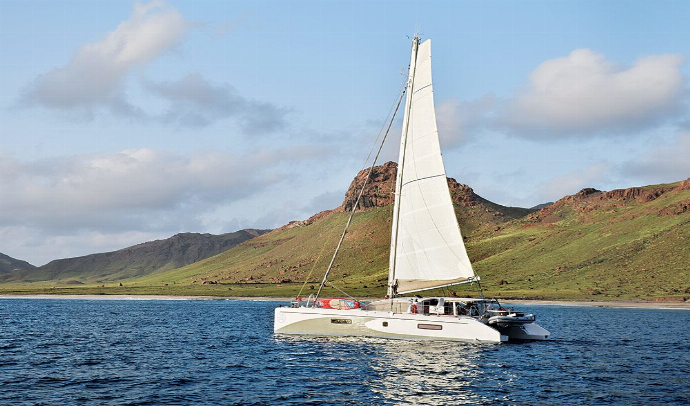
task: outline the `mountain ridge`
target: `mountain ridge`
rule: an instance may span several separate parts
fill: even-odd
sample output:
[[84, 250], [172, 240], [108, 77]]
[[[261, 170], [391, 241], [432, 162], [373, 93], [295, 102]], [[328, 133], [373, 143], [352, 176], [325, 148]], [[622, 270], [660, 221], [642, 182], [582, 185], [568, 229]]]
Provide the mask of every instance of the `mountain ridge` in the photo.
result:
[[[619, 300], [641, 298], [684, 300], [690, 293], [690, 266], [684, 258], [690, 258], [690, 213], [687, 209], [690, 199], [690, 180], [670, 184], [611, 190], [607, 192], [585, 189], [536, 211], [503, 207], [472, 195], [469, 187], [450, 186], [470, 199], [454, 199], [456, 212], [473, 266], [482, 279], [486, 294], [499, 297], [528, 298]], [[288, 295], [297, 291], [306, 279], [307, 290], [319, 283], [348, 216], [343, 210], [354, 195], [350, 187], [342, 205], [334, 210], [318, 213], [307, 220], [294, 222], [205, 260], [141, 281], [154, 284], [209, 284], [225, 286], [233, 291]], [[332, 278], [340, 289], [354, 295], [381, 296], [385, 293], [390, 235], [391, 206], [387, 197], [381, 195], [382, 185], [373, 183], [371, 196], [366, 189], [363, 211], [356, 215], [332, 271]], [[390, 178], [381, 176], [386, 188], [390, 191]], [[332, 288], [324, 294], [343, 295]]]
[[31, 269], [35, 269], [36, 267], [28, 262], [18, 259], [14, 258], [0, 252], [0, 276], [2, 274], [19, 270]]
[[169, 238], [145, 242], [113, 251], [102, 253], [96, 253], [78, 257], [53, 260], [43, 266], [8, 274], [0, 275], [0, 281], [8, 282], [12, 281], [33, 282], [53, 280], [70, 284], [97, 283], [122, 280], [187, 265], [217, 254], [247, 240], [263, 234], [268, 230], [247, 229], [219, 235], [195, 233], [179, 233]]
[[[604, 191], [586, 188], [537, 210], [503, 206], [489, 201], [474, 193], [471, 187], [448, 177], [449, 188], [468, 253], [487, 295], [508, 298], [623, 300], [627, 299], [686, 300], [690, 294], [690, 218], [690, 179], [673, 183]], [[213, 295], [264, 296], [287, 296], [311, 291], [319, 282], [336, 246], [367, 170], [356, 175], [339, 207], [317, 213], [305, 220], [291, 222], [279, 228], [246, 240], [227, 250], [180, 267], [161, 268], [143, 275], [111, 275], [109, 281], [124, 283], [124, 287], [104, 288], [103, 293], [127, 292], [127, 288], [142, 292]], [[372, 180], [364, 191], [362, 200], [331, 273], [335, 288], [327, 287], [324, 295], [342, 295], [344, 291], [355, 296], [383, 296], [386, 287], [395, 171], [395, 163], [389, 162], [374, 168]], [[462, 285], [454, 288], [460, 291], [472, 288]]]

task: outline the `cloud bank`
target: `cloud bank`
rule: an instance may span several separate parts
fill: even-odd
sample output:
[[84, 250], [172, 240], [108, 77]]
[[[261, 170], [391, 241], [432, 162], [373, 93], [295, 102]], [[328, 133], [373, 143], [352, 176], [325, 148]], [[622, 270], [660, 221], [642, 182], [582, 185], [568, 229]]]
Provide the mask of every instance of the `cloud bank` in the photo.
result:
[[536, 140], [572, 138], [587, 138], [603, 136], [634, 136], [646, 129], [682, 118], [688, 111], [688, 97], [687, 80], [681, 69], [685, 61], [683, 56], [678, 54], [651, 55], [640, 58], [630, 66], [622, 66], [606, 59], [603, 55], [588, 49], [576, 49], [566, 56], [545, 61], [532, 71], [527, 81], [511, 98], [496, 98], [489, 95], [473, 101], [461, 101], [450, 99], [440, 103], [437, 110], [440, 136], [445, 145], [452, 147], [463, 144], [485, 130], [496, 131], [512, 136]]
[[126, 101], [123, 89], [125, 77], [135, 68], [146, 64], [179, 44], [191, 26], [176, 10], [160, 1], [155, 1], [148, 4], [136, 3], [131, 18], [123, 22], [113, 31], [107, 34], [101, 41], [83, 46], [75, 52], [67, 66], [53, 69], [45, 74], [38, 76], [26, 91], [23, 100], [27, 105], [37, 105], [52, 109], [81, 109], [90, 112], [98, 108], [105, 108], [113, 113], [123, 115], [141, 115], [140, 110]]
[[200, 74], [190, 74], [180, 80], [156, 83], [151, 81], [146, 81], [145, 86], [151, 93], [170, 102], [170, 107], [161, 118], [164, 122], [187, 126], [205, 126], [218, 119], [227, 118], [236, 118], [243, 132], [250, 135], [272, 132], [283, 129], [286, 125], [285, 117], [287, 109], [277, 107], [271, 104], [256, 101], [240, 96], [234, 88], [228, 84], [215, 86], [206, 81]]
[[505, 103], [497, 112], [496, 124], [522, 136], [537, 138], [553, 135], [593, 134], [606, 131], [613, 132], [633, 131], [649, 127], [679, 114], [682, 110], [685, 93], [685, 78], [680, 70], [685, 58], [676, 54], [653, 55], [641, 58], [629, 67], [621, 67], [609, 61], [602, 55], [588, 49], [577, 49], [565, 57], [552, 59], [543, 63], [532, 72], [524, 90]]
[[200, 229], [199, 217], [221, 205], [241, 200], [288, 180], [289, 165], [297, 165], [320, 157], [322, 150], [306, 147], [288, 147], [274, 150], [258, 150], [242, 156], [221, 152], [179, 154], [149, 149], [139, 149], [103, 154], [88, 154], [28, 161], [20, 161], [4, 153], [0, 160], [0, 226], [30, 226], [42, 230], [69, 234], [78, 230], [133, 231]]
[[209, 82], [198, 73], [190, 73], [176, 81], [163, 81], [159, 82], [143, 79], [138, 84], [143, 92], [161, 99], [168, 104], [163, 114], [148, 112], [144, 107], [133, 104], [126, 98], [125, 89], [135, 70], [142, 70], [157, 58], [179, 46], [195, 25], [185, 20], [176, 9], [162, 1], [153, 1], [147, 4], [136, 3], [131, 17], [121, 23], [100, 41], [83, 46], [76, 51], [67, 65], [53, 69], [38, 77], [28, 85], [20, 99], [21, 106], [40, 107], [56, 111], [78, 111], [92, 118], [97, 111], [105, 111], [111, 114], [136, 119], [160, 121], [174, 126], [203, 127], [223, 119], [235, 119], [242, 131], [249, 135], [273, 132], [285, 128], [288, 110], [269, 103], [252, 100], [242, 96], [229, 84], [215, 85]]
[[632, 157], [618, 163], [607, 161], [597, 162], [579, 170], [553, 177], [538, 186], [540, 196], [543, 201], [553, 201], [567, 195], [571, 195], [586, 187], [592, 187], [600, 189], [609, 189], [609, 185], [628, 185], [627, 187], [666, 183], [687, 179], [690, 175], [690, 131], [683, 130], [678, 132], [674, 142], [668, 145], [659, 146], [650, 150], [644, 155]]

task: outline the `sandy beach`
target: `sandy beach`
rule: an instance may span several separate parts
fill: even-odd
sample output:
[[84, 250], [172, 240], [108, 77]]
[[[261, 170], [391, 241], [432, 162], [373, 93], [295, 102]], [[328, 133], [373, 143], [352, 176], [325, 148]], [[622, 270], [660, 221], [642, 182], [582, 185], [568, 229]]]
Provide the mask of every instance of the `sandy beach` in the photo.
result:
[[[287, 302], [294, 298], [282, 297], [264, 297], [198, 296], [145, 295], [0, 295], [1, 299], [57, 299], [106, 300], [237, 300], [260, 301], [280, 301]], [[641, 301], [578, 301], [556, 300], [502, 299], [500, 303], [511, 305], [543, 305], [576, 306], [612, 307], [623, 308], [658, 308], [681, 309], [690, 309], [690, 302], [663, 302]], [[362, 298], [368, 301], [378, 300], [381, 298]]]
[[663, 302], [641, 301], [592, 301], [538, 300], [516, 299], [514, 300], [500, 300], [502, 303], [514, 305], [522, 304], [531, 305], [548, 305], [571, 306], [585, 306], [606, 307], [629, 308], [658, 308], [681, 309], [690, 309], [690, 302]]

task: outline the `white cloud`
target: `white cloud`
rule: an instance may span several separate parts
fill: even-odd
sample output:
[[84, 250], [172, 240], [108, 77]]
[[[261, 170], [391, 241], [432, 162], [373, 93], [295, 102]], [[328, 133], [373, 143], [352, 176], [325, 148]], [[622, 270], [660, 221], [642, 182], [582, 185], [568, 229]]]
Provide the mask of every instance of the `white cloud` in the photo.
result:
[[268, 133], [284, 128], [286, 124], [285, 117], [287, 110], [268, 103], [251, 100], [239, 95], [233, 87], [227, 84], [218, 86], [214, 86], [208, 82], [199, 74], [190, 74], [175, 82], [165, 82], [157, 83], [150, 81], [145, 81], [145, 87], [152, 93], [169, 101], [172, 105], [162, 117], [163, 121], [186, 126], [205, 126], [218, 119], [227, 118], [236, 118], [244, 132], [248, 134]]
[[81, 109], [90, 113], [97, 108], [105, 108], [116, 114], [133, 115], [142, 115], [140, 110], [126, 101], [123, 92], [123, 82], [128, 73], [137, 66], [144, 65], [163, 53], [178, 45], [191, 26], [175, 9], [160, 1], [153, 1], [148, 4], [135, 3], [134, 11], [130, 19], [121, 23], [101, 41], [83, 46], [74, 53], [70, 62], [65, 66], [53, 69], [45, 74], [38, 76], [28, 88], [23, 97], [24, 103], [56, 109]]
[[0, 170], [0, 226], [28, 226], [51, 233], [68, 234], [78, 230], [119, 231], [192, 230], [200, 228], [200, 215], [224, 204], [241, 200], [289, 179], [291, 165], [307, 164], [312, 159], [319, 157], [322, 151], [311, 147], [291, 147], [274, 150], [258, 150], [241, 156], [224, 152], [197, 152], [184, 155], [147, 149], [129, 150], [115, 153], [82, 155], [29, 161], [20, 161], [8, 155], [2, 155]]
[[462, 102], [454, 98], [448, 99], [437, 104], [436, 109], [436, 115], [440, 141], [442, 148], [447, 149], [456, 147], [464, 144], [470, 140], [480, 130], [482, 125], [486, 120], [486, 115], [494, 106], [494, 99], [490, 94], [480, 99], [469, 102]]
[[621, 67], [609, 61], [602, 55], [588, 49], [576, 49], [567, 56], [546, 61], [533, 71], [523, 91], [506, 101], [502, 109], [497, 110], [496, 124], [516, 134], [530, 138], [537, 138], [556, 135], [582, 135], [599, 134], [605, 131], [614, 132], [633, 131], [653, 125], [676, 116], [685, 110], [686, 82], [680, 68], [685, 59], [679, 54], [650, 55], [639, 59], [630, 67]]
[[669, 183], [686, 179], [690, 176], [690, 131], [685, 130], [678, 133], [674, 141], [667, 145], [662, 145], [650, 150], [645, 154], [629, 156], [625, 159], [616, 163], [607, 161], [596, 162], [582, 169], [554, 177], [541, 183], [538, 187], [540, 197], [544, 202], [557, 200], [567, 195], [571, 195], [586, 187], [590, 187], [602, 190], [608, 190], [619, 188], [644, 186], [652, 184]]
[[571, 195], [576, 193], [582, 189], [591, 187], [596, 188], [602, 188], [609, 183], [610, 179], [611, 164], [607, 162], [599, 162], [590, 165], [583, 169], [556, 176], [542, 183], [537, 187], [539, 191], [540, 201], [542, 202], [556, 201], [567, 195]]
[[637, 179], [641, 182], [640, 187], [644, 184], [650, 184], [665, 183], [687, 179], [690, 175], [690, 130], [684, 130], [679, 132], [673, 144], [664, 146], [659, 146], [651, 150], [645, 155], [638, 158], [628, 160], [619, 166], [618, 170], [623, 177], [630, 179]]
[[[65, 112], [85, 113], [84, 117], [92, 118], [96, 112], [105, 111], [115, 115], [144, 120], [154, 120], [185, 127], [203, 127], [221, 119], [230, 118], [236, 120], [242, 130], [249, 135], [273, 132], [286, 127], [286, 115], [289, 110], [269, 103], [252, 100], [239, 95], [230, 84], [215, 85], [207, 81], [198, 73], [189, 74], [177, 81], [154, 82], [143, 78], [140, 83], [129, 80], [135, 70], [144, 68], [155, 59], [179, 45], [193, 25], [185, 20], [178, 11], [164, 2], [155, 0], [147, 4], [136, 3], [131, 17], [118, 25], [116, 29], [97, 42], [83, 46], [76, 51], [67, 65], [57, 68], [37, 77], [25, 90], [20, 101], [27, 106], [37, 106]], [[125, 92], [127, 85], [160, 98], [168, 103], [162, 114], [153, 113], [127, 99]]]

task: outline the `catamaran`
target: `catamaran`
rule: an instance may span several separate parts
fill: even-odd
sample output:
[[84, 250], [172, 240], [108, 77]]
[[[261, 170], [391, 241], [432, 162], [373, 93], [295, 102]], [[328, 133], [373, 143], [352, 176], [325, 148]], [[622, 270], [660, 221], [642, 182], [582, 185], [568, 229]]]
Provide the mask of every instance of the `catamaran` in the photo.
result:
[[[435, 114], [432, 85], [430, 39], [422, 43], [417, 35], [412, 42], [412, 50], [405, 92], [406, 98], [395, 190], [389, 264], [388, 291], [385, 299], [367, 303], [351, 299], [327, 299], [319, 298], [350, 222], [346, 226], [316, 295], [305, 301], [296, 300], [289, 306], [275, 308], [274, 332], [281, 334], [354, 336], [367, 336], [397, 339], [423, 339], [497, 343], [515, 340], [547, 340], [550, 332], [535, 323], [535, 316], [505, 308], [495, 299], [484, 298], [480, 286], [480, 278], [475, 272], [468, 257], [452, 203], [440, 147]], [[479, 298], [401, 296], [408, 294], [473, 282], [479, 289]], [[350, 214], [350, 221], [366, 185], [365, 181]]]

